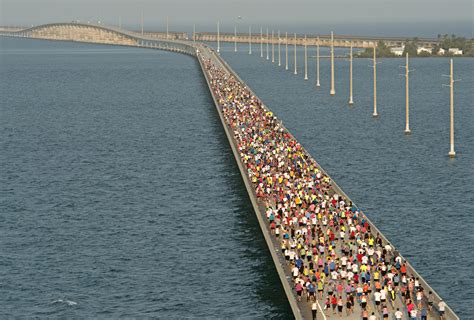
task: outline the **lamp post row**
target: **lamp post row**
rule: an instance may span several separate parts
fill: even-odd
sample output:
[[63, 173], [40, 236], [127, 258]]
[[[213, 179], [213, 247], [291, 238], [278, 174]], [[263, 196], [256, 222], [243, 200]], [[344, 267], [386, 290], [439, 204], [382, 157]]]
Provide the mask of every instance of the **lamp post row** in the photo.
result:
[[[456, 154], [454, 147], [454, 83], [461, 80], [454, 80], [453, 61], [451, 58], [450, 63], [450, 81], [448, 87], [450, 87], [450, 149], [448, 154], [450, 158], [454, 158]], [[266, 51], [266, 60], [270, 60], [269, 45], [271, 41], [271, 60], [275, 64], [275, 41], [277, 41], [278, 59], [278, 66], [281, 66], [281, 39], [279, 29], [277, 32], [277, 40], [275, 40], [275, 31], [271, 30], [271, 40], [268, 27], [267, 26], [265, 35]], [[404, 133], [407, 135], [411, 134], [410, 124], [409, 95], [409, 73], [414, 70], [409, 70], [409, 56], [407, 52], [405, 66], [400, 66], [405, 68], [405, 94], [406, 98], [405, 109], [405, 128]], [[373, 70], [373, 111], [372, 116], [376, 119], [379, 115], [377, 108], [377, 48], [374, 43], [373, 48], [372, 66]], [[335, 89], [335, 53], [334, 49], [335, 45], [334, 34], [335, 33], [331, 32], [330, 43], [330, 95], [334, 96], [336, 92]], [[353, 44], [351, 41], [349, 53], [349, 98], [348, 105], [354, 105], [353, 92]], [[316, 87], [320, 87], [320, 39], [318, 35], [316, 42]], [[304, 55], [304, 79], [308, 81], [307, 40], [306, 34], [303, 39]], [[294, 32], [294, 74], [298, 75], [297, 64], [297, 34]], [[288, 33], [285, 31], [285, 69], [288, 70]], [[260, 38], [260, 55], [263, 59], [263, 44], [264, 40], [263, 33], [263, 27], [261, 27]], [[252, 54], [252, 35], [251, 26], [249, 26], [249, 54]], [[217, 52], [220, 52], [220, 38], [219, 21], [217, 27]], [[237, 52], [237, 30], [235, 25], [234, 30], [234, 51]], [[195, 29], [193, 29], [193, 39], [195, 42]], [[142, 34], [143, 32], [143, 15], [142, 17]]]

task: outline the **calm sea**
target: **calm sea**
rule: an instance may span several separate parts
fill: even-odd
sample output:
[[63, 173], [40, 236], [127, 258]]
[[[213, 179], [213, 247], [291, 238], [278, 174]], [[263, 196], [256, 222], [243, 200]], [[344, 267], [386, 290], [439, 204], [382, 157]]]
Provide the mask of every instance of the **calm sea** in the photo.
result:
[[289, 318], [291, 312], [267, 248], [197, 61], [185, 55], [150, 50], [17, 39], [1, 38], [0, 125], [0, 318], [80, 318], [157, 317], [165, 319], [201, 318]]

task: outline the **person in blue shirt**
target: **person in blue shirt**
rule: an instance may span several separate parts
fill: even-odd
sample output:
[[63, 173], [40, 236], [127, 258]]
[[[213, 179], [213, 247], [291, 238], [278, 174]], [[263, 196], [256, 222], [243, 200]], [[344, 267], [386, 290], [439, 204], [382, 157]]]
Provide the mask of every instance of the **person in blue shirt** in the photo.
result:
[[329, 269], [327, 264], [325, 261], [324, 266], [324, 272], [326, 276], [326, 278], [329, 274]]
[[308, 286], [308, 294], [309, 292], [308, 296], [307, 301], [311, 300], [312, 302], [315, 298], [315, 293], [316, 289], [313, 283], [310, 283]]
[[423, 306], [421, 310], [420, 316], [421, 314], [421, 320], [427, 320], [427, 317], [428, 313], [426, 307]]
[[298, 258], [295, 263], [296, 263], [297, 268], [300, 269], [301, 269], [303, 261], [299, 258]]

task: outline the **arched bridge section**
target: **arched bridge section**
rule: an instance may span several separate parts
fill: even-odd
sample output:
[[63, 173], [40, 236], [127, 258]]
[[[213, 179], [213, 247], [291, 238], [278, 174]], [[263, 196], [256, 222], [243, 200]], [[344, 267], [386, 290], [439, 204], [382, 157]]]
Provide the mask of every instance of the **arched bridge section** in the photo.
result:
[[158, 39], [149, 37], [136, 33], [116, 28], [99, 25], [76, 23], [54, 23], [50, 24], [41, 25], [26, 29], [9, 32], [3, 32], [2, 35], [41, 39], [67, 41], [128, 46], [153, 48], [163, 50], [177, 52], [194, 55], [196, 50], [190, 41], [178, 40]]

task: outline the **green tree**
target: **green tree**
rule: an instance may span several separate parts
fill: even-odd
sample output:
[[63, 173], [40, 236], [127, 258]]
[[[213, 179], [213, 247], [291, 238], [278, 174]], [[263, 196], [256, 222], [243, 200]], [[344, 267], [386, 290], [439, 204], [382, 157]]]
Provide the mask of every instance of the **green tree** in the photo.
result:
[[[376, 53], [377, 57], [394, 57], [395, 55], [391, 52], [389, 47], [387, 47], [384, 41], [378, 41], [376, 49]], [[373, 48], [367, 48], [362, 52], [358, 54], [358, 57], [369, 57], [369, 58], [373, 57]]]
[[418, 45], [416, 40], [415, 39], [411, 40], [407, 39], [405, 42], [405, 48], [403, 54], [404, 55], [406, 55], [407, 52], [410, 56], [415, 56], [417, 55], [417, 51]]

